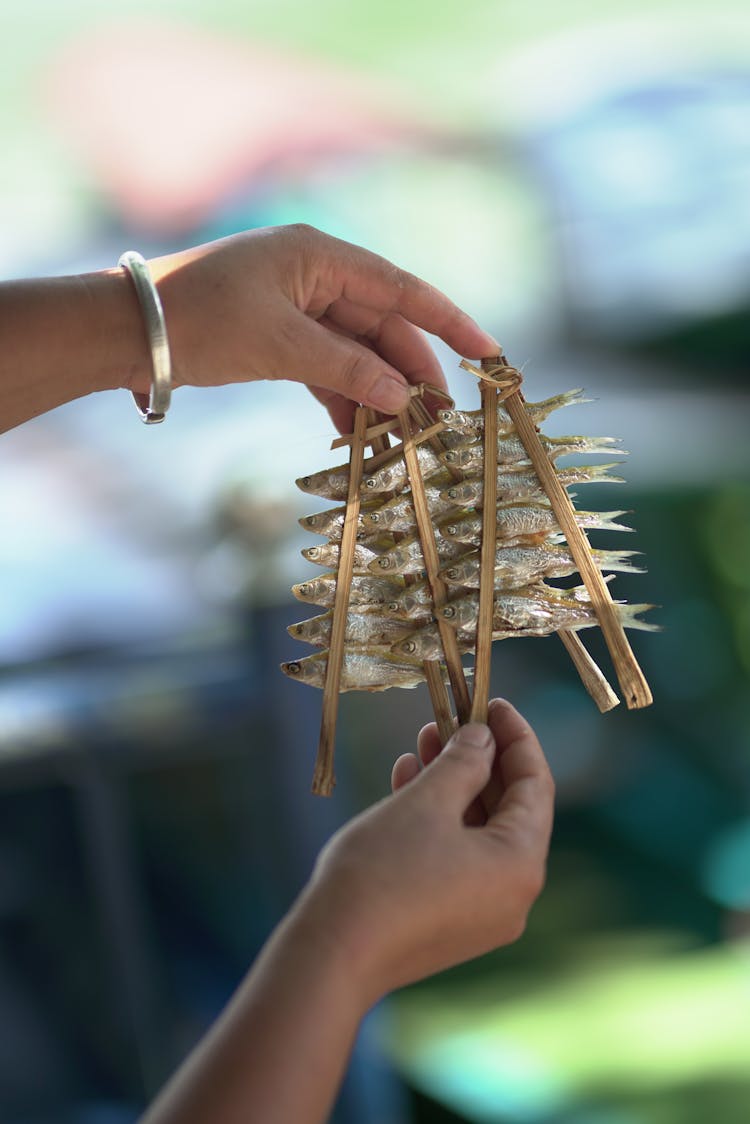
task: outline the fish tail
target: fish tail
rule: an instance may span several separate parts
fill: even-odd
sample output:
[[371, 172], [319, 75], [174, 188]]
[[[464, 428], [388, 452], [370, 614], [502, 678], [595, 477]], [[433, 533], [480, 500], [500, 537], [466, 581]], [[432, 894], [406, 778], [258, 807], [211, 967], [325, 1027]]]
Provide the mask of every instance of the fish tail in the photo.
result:
[[615, 521], [623, 515], [632, 513], [626, 510], [617, 510], [604, 512], [576, 512], [581, 526], [589, 530], [609, 530], [629, 532], [633, 533], [633, 528]]
[[663, 626], [654, 623], [641, 620], [639, 614], [647, 612], [660, 606], [646, 603], [630, 604], [625, 603], [617, 605], [617, 612], [623, 627], [655, 632], [663, 630]]
[[630, 550], [621, 551], [600, 549], [591, 549], [592, 556], [602, 570], [635, 573], [641, 574], [647, 572], [645, 568], [633, 564], [630, 559], [641, 552]]

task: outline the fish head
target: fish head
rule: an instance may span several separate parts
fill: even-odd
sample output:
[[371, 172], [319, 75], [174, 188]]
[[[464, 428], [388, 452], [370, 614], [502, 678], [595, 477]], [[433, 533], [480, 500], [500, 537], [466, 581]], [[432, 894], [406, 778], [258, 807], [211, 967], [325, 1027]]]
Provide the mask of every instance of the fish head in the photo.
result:
[[309, 561], [315, 563], [320, 561], [323, 547], [317, 545], [302, 549], [301, 553], [304, 558]]
[[388, 526], [388, 521], [380, 511], [376, 510], [361, 515], [361, 520], [364, 527], [367, 532], [374, 532]]
[[401, 551], [394, 550], [385, 553], [376, 557], [370, 562], [367, 567], [370, 572], [377, 575], [389, 574], [390, 573], [395, 574], [399, 573], [402, 564]]
[[325, 671], [325, 665], [321, 662], [327, 659], [328, 652], [313, 656], [308, 656], [303, 659], [284, 662], [280, 664], [281, 671], [290, 678], [314, 685], [321, 680], [321, 669]]
[[419, 632], [415, 632], [393, 645], [392, 650], [395, 654], [412, 660], [421, 658], [423, 654], [423, 644]]

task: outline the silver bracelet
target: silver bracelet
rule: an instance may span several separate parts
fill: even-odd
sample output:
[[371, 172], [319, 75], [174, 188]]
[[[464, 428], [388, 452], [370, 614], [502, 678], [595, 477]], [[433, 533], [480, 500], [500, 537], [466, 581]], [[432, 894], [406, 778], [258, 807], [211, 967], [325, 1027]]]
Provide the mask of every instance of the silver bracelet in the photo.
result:
[[134, 284], [145, 322], [151, 354], [152, 368], [152, 381], [149, 395], [132, 391], [133, 397], [142, 421], [147, 424], [155, 424], [163, 421], [170, 404], [171, 394], [171, 360], [166, 325], [161, 301], [147, 263], [137, 251], [126, 251], [120, 258], [118, 264], [128, 272]]

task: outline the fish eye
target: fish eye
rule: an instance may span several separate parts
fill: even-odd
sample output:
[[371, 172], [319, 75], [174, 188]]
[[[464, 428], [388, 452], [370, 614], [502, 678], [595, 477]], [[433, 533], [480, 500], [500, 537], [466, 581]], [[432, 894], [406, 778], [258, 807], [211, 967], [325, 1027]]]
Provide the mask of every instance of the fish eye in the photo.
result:
[[381, 569], [389, 569], [391, 565], [391, 561], [386, 557], [382, 557], [378, 559], [378, 564]]
[[375, 480], [373, 477], [369, 477], [365, 482], [365, 487], [369, 488], [371, 489], [375, 487]]
[[444, 533], [448, 536], [453, 536], [457, 533], [458, 529], [456, 525], [449, 525], [444, 528]]
[[454, 463], [457, 459], [457, 453], [452, 450], [445, 453], [445, 458], [446, 462], [450, 463]]
[[458, 490], [454, 488], [450, 488], [447, 493], [448, 497], [453, 500], [458, 499], [459, 495]]
[[284, 670], [290, 675], [296, 675], [300, 673], [302, 669], [300, 663], [296, 661], [292, 661], [284, 664]]
[[402, 646], [405, 653], [413, 654], [416, 650], [416, 644], [412, 641], [405, 641]]
[[388, 611], [396, 611], [399, 609], [399, 605], [398, 601], [388, 602], [387, 607]]
[[308, 486], [312, 483], [312, 479], [310, 476], [306, 476], [302, 478], [302, 483], [304, 486]]
[[443, 608], [442, 613], [443, 617], [447, 619], [452, 619], [456, 613], [455, 606], [448, 605]]
[[316, 521], [316, 515], [311, 515], [307, 516], [305, 521], [307, 525], [311, 527], [315, 525]]
[[446, 576], [451, 579], [456, 579], [458, 576], [458, 569], [452, 568], [446, 571]]
[[299, 585], [298, 589], [300, 594], [304, 596], [308, 596], [311, 591], [309, 585], [306, 583], [302, 583], [304, 584]]
[[380, 520], [380, 516], [377, 512], [370, 514], [369, 518], [371, 522], [376, 523]]

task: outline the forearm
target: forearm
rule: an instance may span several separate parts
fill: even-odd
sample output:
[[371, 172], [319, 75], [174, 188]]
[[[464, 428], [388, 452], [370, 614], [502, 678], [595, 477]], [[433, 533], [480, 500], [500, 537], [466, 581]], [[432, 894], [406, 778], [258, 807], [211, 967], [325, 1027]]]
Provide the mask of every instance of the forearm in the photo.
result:
[[201, 1044], [179, 1070], [146, 1115], [141, 1124], [244, 1124], [255, 1120], [268, 1124], [320, 1124], [327, 1119], [342, 1077], [360, 1021], [366, 1009], [347, 970], [346, 959], [333, 931], [325, 930], [304, 906], [298, 906], [276, 931], [224, 1013]]
[[149, 355], [144, 327], [133, 285], [122, 269], [84, 275], [0, 283], [0, 431], [5, 431], [66, 402], [97, 391], [148, 381]]

